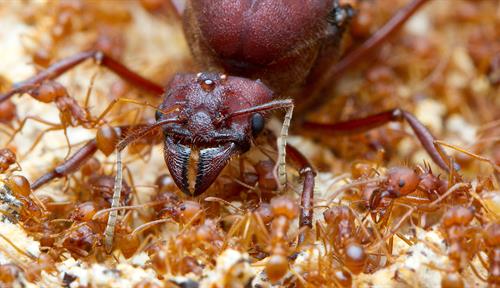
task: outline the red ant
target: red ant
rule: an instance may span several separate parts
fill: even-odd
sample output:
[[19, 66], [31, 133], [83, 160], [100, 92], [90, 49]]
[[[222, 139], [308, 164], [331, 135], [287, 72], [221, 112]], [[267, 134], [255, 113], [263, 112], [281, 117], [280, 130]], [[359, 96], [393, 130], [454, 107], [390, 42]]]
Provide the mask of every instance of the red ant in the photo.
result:
[[[389, 219], [395, 216], [391, 216], [394, 205], [408, 207], [412, 210], [428, 213], [438, 212], [441, 208], [433, 201], [441, 201], [443, 196], [447, 191], [449, 184], [447, 180], [440, 179], [440, 177], [433, 174], [429, 166], [424, 167], [418, 166], [414, 170], [407, 167], [393, 167], [388, 170], [383, 182], [376, 184], [369, 183], [363, 190], [363, 198], [376, 221], [387, 224]], [[455, 193], [454, 201], [458, 201], [465, 202], [466, 195], [460, 190]]]
[[365, 249], [356, 236], [355, 218], [352, 211], [346, 206], [335, 206], [328, 209], [323, 213], [325, 221], [328, 226], [330, 240], [332, 244], [342, 257], [345, 266], [354, 274], [358, 274], [364, 271], [367, 261], [368, 256]]
[[255, 209], [249, 210], [245, 213], [242, 209], [233, 206], [228, 202], [222, 199], [211, 197], [204, 200], [209, 201], [222, 202], [236, 209], [240, 212], [244, 212], [244, 215], [232, 215], [228, 218], [236, 218], [226, 235], [228, 239], [235, 237], [240, 238], [239, 247], [249, 247], [251, 242], [255, 242], [257, 260], [264, 257], [265, 253], [269, 255], [264, 265], [264, 272], [271, 283], [276, 283], [284, 278], [289, 271], [290, 258], [294, 251], [294, 247], [290, 247], [290, 243], [293, 238], [288, 235], [290, 226], [297, 217], [299, 213], [299, 207], [294, 199], [286, 196], [279, 196], [271, 199], [269, 203], [262, 203]]
[[7, 148], [4, 148], [0, 149], [0, 173], [4, 173], [8, 170], [10, 166], [16, 163], [16, 154], [11, 150]]
[[191, 272], [202, 274], [197, 260], [190, 256], [185, 255], [196, 250], [202, 250], [204, 254], [201, 258], [208, 263], [212, 263], [215, 256], [222, 251], [224, 240], [224, 234], [217, 226], [216, 220], [208, 219], [203, 219], [202, 216], [194, 226], [190, 220], [175, 238], [168, 239], [166, 243], [158, 242], [150, 246], [147, 250], [150, 254], [152, 267], [160, 274], [185, 274]]
[[489, 284], [495, 286], [500, 285], [500, 223], [494, 222], [495, 223], [488, 224], [485, 229], [485, 245], [487, 246], [489, 265], [488, 272], [489, 270], [489, 275], [487, 280]]
[[7, 101], [0, 102], [0, 123], [8, 123], [15, 119], [17, 114], [16, 110], [16, 106], [9, 100], [5, 100]]
[[[340, 41], [353, 14], [352, 7], [333, 1], [325, 1], [306, 3], [302, 1], [285, 1], [278, 5], [270, 0], [265, 0], [250, 6], [239, 3], [222, 3], [211, 1], [188, 1], [184, 16], [184, 26], [187, 38], [195, 58], [209, 70], [223, 71], [230, 74], [206, 72], [196, 74], [177, 74], [166, 89], [138, 75], [107, 55], [99, 51], [83, 52], [55, 63], [26, 81], [14, 85], [13, 89], [0, 95], [0, 103], [8, 99], [13, 95], [24, 92], [59, 76], [87, 59], [95, 59], [135, 86], [156, 95], [165, 95], [156, 113], [156, 123], [135, 131], [123, 138], [116, 147], [117, 153], [122, 150], [131, 142], [141, 138], [152, 130], [161, 127], [164, 135], [165, 161], [174, 181], [183, 192], [191, 196], [196, 196], [204, 192], [212, 184], [231, 157], [245, 152], [249, 149], [254, 138], [263, 130], [268, 112], [279, 109], [287, 109], [282, 131], [278, 140], [277, 174], [281, 184], [285, 184], [285, 154], [294, 162], [300, 163], [300, 174], [305, 178], [301, 202], [300, 226], [312, 226], [312, 203], [315, 172], [305, 157], [293, 147], [285, 143], [294, 103], [291, 99], [277, 100], [277, 96], [290, 95], [296, 99], [298, 111], [304, 112], [322, 104], [326, 97], [322, 97], [324, 91], [338, 75], [357, 63], [398, 29], [426, 0], [414, 0], [398, 12], [396, 16], [362, 46], [334, 65], [336, 58], [331, 55], [340, 45]], [[333, 124], [324, 124], [302, 121], [300, 126], [307, 132], [333, 135], [359, 133], [393, 121], [406, 120], [432, 158], [441, 168], [448, 170], [448, 164], [442, 158], [442, 149], [433, 145], [434, 137], [412, 114], [400, 109], [394, 109], [360, 119]], [[33, 183], [34, 190], [52, 179], [67, 175], [85, 162], [97, 150], [96, 141], [92, 140], [62, 164]], [[112, 207], [118, 205], [122, 179], [120, 153], [116, 154], [118, 170]], [[117, 214], [112, 210], [106, 235], [112, 237]], [[305, 114], [301, 113], [300, 120]]]
[[472, 209], [461, 206], [453, 206], [443, 215], [442, 222], [442, 226], [446, 243], [448, 246], [448, 256], [452, 262], [453, 268], [452, 273], [446, 273], [443, 277], [441, 282], [443, 287], [463, 287], [464, 283], [459, 274], [468, 266], [472, 258], [477, 251], [477, 240], [475, 234], [477, 231], [476, 227], [472, 226], [471, 223], [475, 216], [474, 210]]
[[281, 197], [273, 198], [270, 204], [273, 218], [270, 225], [270, 241], [268, 250], [271, 254], [265, 266], [265, 272], [271, 282], [275, 283], [286, 275], [289, 269], [289, 262], [288, 257], [290, 253], [290, 248], [287, 239], [287, 235], [290, 224], [291, 221], [297, 217], [299, 210], [299, 208], [293, 199], [284, 196]]

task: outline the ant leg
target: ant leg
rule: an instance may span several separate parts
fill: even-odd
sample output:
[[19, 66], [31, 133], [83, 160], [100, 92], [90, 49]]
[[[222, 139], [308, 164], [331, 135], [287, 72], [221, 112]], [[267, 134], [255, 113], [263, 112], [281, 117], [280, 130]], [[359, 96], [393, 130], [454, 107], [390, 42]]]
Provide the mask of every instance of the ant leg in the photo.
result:
[[[312, 228], [313, 216], [313, 210], [315, 177], [316, 173], [312, 166], [304, 155], [294, 147], [288, 144], [286, 147], [288, 157], [295, 166], [299, 168], [299, 172], [300, 176], [304, 179], [302, 192], [301, 197], [299, 224], [300, 228], [307, 226], [307, 227]], [[305, 239], [305, 230], [299, 234], [298, 243], [302, 243]]]
[[[11, 133], [7, 130], [2, 128], [1, 126], [0, 129], [0, 133], [2, 133], [9, 137], [11, 137]], [[6, 145], [9, 143], [5, 144]]]
[[116, 98], [118, 99], [113, 99], [109, 105], [108, 103], [108, 105], [94, 121], [95, 125], [98, 125], [103, 118], [107, 115], [116, 104], [121, 103], [131, 103], [139, 105], [141, 105], [153, 108], [154, 110], [158, 110], [158, 108], [148, 103], [145, 103], [131, 99], [125, 98]]
[[168, 0], [164, 1], [140, 1], [142, 6], [149, 12], [153, 14], [156, 14], [169, 17], [173, 17], [176, 22], [182, 23], [183, 17], [183, 13], [185, 9], [184, 5], [189, 5], [183, 1], [180, 2], [176, 0]]
[[[39, 134], [38, 134], [35, 140], [31, 146], [28, 149], [25, 154], [20, 157], [21, 159], [25, 159], [35, 148], [45, 135], [47, 133], [53, 131], [63, 130], [67, 128], [66, 127], [62, 125], [57, 125], [55, 126], [44, 130]], [[66, 142], [68, 144], [69, 150], [71, 147], [71, 145], [66, 133], [63, 134], [65, 134]]]
[[[97, 152], [98, 148], [96, 139], [93, 139], [88, 142], [65, 161], [57, 166], [51, 171], [43, 175], [31, 184], [31, 189], [35, 190], [39, 188], [43, 185], [55, 179], [65, 177], [70, 174], [76, 171], [84, 164]], [[134, 133], [136, 129], [139, 129], [145, 126], [150, 127], [154, 125], [146, 125], [136, 124], [138, 125], [120, 126], [114, 128], [119, 130], [117, 132], [120, 138], [120, 140], [129, 138], [126, 136], [132, 132], [131, 136], [135, 136]], [[166, 122], [159, 122], [158, 126], [163, 124]], [[136, 137], [144, 136], [146, 134], [144, 133]]]
[[39, 73], [24, 81], [14, 84], [11, 90], [0, 95], [0, 103], [8, 99], [16, 94], [24, 93], [43, 82], [43, 81], [55, 79], [69, 70], [88, 59], [95, 59], [99, 64], [104, 66], [111, 70], [123, 79], [133, 85], [143, 90], [155, 95], [161, 95], [165, 92], [163, 87], [137, 74], [118, 61], [97, 50], [90, 50], [92, 51], [82, 52], [59, 61]]
[[373, 129], [390, 122], [405, 120], [410, 126], [424, 148], [432, 159], [439, 167], [448, 172], [450, 171], [449, 165], [442, 155], [446, 155], [443, 149], [439, 146], [434, 145], [435, 138], [429, 130], [412, 114], [404, 110], [397, 108], [363, 118], [350, 120], [333, 124], [326, 124], [310, 122], [304, 122], [302, 125], [302, 131], [309, 134], [318, 134], [336, 136], [349, 135], [364, 132]]
[[315, 107], [321, 107], [321, 104], [329, 97], [320, 97], [322, 92], [334, 82], [337, 78], [348, 70], [354, 67], [367, 57], [382, 44], [398, 31], [415, 12], [429, 0], [413, 0], [408, 4], [399, 10], [385, 25], [378, 30], [367, 40], [353, 52], [349, 53], [335, 64], [336, 59], [329, 60], [331, 65], [324, 65], [324, 71], [314, 74], [319, 76], [313, 78], [305, 91], [309, 91], [310, 97], [299, 98], [297, 104], [300, 109], [300, 112], [312, 109]]
[[25, 125], [28, 120], [32, 120], [52, 127], [43, 131], [38, 135], [33, 143], [27, 151], [21, 158], [25, 158], [33, 151], [36, 146], [41, 140], [46, 133], [51, 131], [64, 130], [65, 139], [68, 145], [68, 149], [67, 154], [65, 158], [67, 158], [71, 151], [71, 145], [67, 133], [67, 126], [50, 122], [35, 116], [27, 116], [20, 122], [19, 126], [13, 133], [7, 142], [7, 145], [11, 143], [17, 134], [23, 129]]
[[89, 141], [81, 148], [71, 156], [64, 162], [55, 167], [53, 170], [43, 175], [31, 184], [31, 189], [35, 190], [39, 188], [43, 185], [55, 179], [64, 177], [76, 171], [81, 166], [94, 155], [97, 150], [97, 141], [94, 139]]
[[27, 116], [21, 121], [18, 128], [16, 128], [8, 140], [6, 144], [7, 145], [11, 143], [14, 139], [17, 134], [21, 132], [25, 125], [28, 120], [31, 120], [40, 123], [50, 126], [54, 127], [56, 126], [60, 126], [60, 124], [50, 122], [36, 116]]

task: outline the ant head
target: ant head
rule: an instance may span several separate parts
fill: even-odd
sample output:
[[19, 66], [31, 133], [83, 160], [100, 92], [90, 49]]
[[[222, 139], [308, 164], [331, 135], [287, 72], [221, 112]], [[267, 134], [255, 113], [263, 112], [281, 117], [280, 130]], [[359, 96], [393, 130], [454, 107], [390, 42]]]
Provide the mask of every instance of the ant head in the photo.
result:
[[348, 219], [352, 218], [351, 212], [348, 207], [344, 206], [334, 206], [329, 208], [323, 212], [323, 216], [325, 220], [325, 222], [331, 225], [333, 225], [339, 221], [343, 219]]
[[452, 206], [454, 207], [449, 208], [443, 216], [442, 220], [444, 227], [450, 227], [456, 225], [461, 225], [465, 226], [469, 224], [472, 220], [474, 217], [474, 210], [470, 207], [456, 206]]
[[370, 195], [369, 204], [370, 209], [374, 209], [379, 206], [384, 198], [390, 198], [395, 199], [410, 194], [416, 190], [421, 180], [417, 173], [413, 170], [409, 168], [405, 167], [393, 167], [388, 170], [387, 174], [386, 189], [377, 189]]
[[409, 168], [405, 167], [394, 167], [389, 169], [387, 179], [387, 191], [389, 192], [390, 196], [395, 198], [403, 196], [413, 192], [417, 189], [420, 179], [417, 173], [413, 170]]
[[165, 147], [165, 160], [171, 175], [178, 187], [185, 193], [192, 196], [198, 195], [205, 191], [213, 182], [229, 160], [231, 156], [244, 152], [250, 148], [252, 138], [264, 129], [264, 112], [252, 111], [252, 108], [271, 101], [273, 96], [272, 92], [261, 82], [238, 77], [233, 77], [217, 73], [179, 74], [170, 82], [164, 101], [160, 106], [156, 116], [158, 122], [172, 118], [172, 122], [162, 125]]

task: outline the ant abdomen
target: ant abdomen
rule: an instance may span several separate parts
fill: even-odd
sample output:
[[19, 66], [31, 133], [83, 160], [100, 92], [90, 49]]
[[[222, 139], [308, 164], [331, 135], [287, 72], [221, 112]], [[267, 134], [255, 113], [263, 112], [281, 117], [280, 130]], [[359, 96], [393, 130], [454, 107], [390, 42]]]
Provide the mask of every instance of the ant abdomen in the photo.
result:
[[344, 249], [345, 256], [344, 263], [349, 270], [354, 274], [360, 274], [364, 269], [366, 265], [367, 259], [367, 255], [365, 251], [364, 247], [355, 241], [349, 241], [349, 242]]
[[7, 101], [1, 102], [0, 105], [0, 123], [9, 123], [15, 119], [17, 114], [17, 110], [15, 105], [12, 101], [8, 100]]
[[[276, 1], [272, 0], [260, 1], [189, 1], [185, 12], [184, 29], [192, 52], [197, 60], [206, 67], [213, 67], [231, 74], [254, 79], [262, 79], [276, 91], [283, 91], [289, 89], [291, 83], [302, 84], [327, 45], [336, 42], [340, 41], [345, 23], [351, 15], [350, 8], [338, 6], [337, 1]], [[333, 47], [338, 45], [328, 45]]]
[[121, 248], [120, 249], [126, 259], [128, 259], [134, 255], [137, 251], [141, 243], [139, 238], [135, 235], [129, 234], [125, 234], [123, 235], [118, 235], [117, 238], [117, 246]]
[[441, 281], [441, 287], [444, 288], [462, 288], [464, 287], [464, 283], [461, 277], [458, 273], [448, 273], [444, 275]]
[[89, 201], [78, 204], [73, 211], [69, 214], [69, 219], [76, 221], [82, 222], [86, 222], [91, 221], [93, 217], [97, 212], [99, 208], [96, 204], [97, 203], [90, 201]]
[[72, 231], [65, 236], [61, 245], [68, 250], [75, 258], [84, 257], [88, 256], [91, 252], [97, 243], [98, 238], [95, 232], [88, 224], [84, 224], [79, 227], [76, 230]]
[[96, 135], [96, 140], [98, 149], [104, 153], [107, 156], [111, 155], [115, 150], [116, 145], [118, 141], [119, 136], [116, 130], [112, 127], [108, 125], [104, 125], [98, 128]]
[[[92, 194], [94, 199], [103, 198], [110, 206], [112, 199], [113, 195], [114, 181], [115, 181], [114, 176], [110, 175], [100, 175], [96, 174], [89, 177], [88, 181], [89, 189]], [[121, 193], [121, 200], [123, 205], [129, 205], [131, 200], [131, 193], [132, 191], [129, 185], [123, 179], [123, 183]]]

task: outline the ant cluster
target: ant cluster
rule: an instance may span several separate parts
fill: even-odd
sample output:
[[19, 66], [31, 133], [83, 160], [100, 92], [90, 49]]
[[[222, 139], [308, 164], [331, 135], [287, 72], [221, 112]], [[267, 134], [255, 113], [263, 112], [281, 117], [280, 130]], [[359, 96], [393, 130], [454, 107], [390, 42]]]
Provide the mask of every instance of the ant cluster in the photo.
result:
[[[12, 85], [10, 80], [21, 77], [0, 66], [0, 287], [19, 287], [32, 283], [45, 287], [287, 287], [354, 287], [383, 286], [500, 287], [500, 238], [499, 205], [500, 155], [498, 115], [500, 84], [500, 13], [498, 1], [432, 0], [364, 1], [360, 0], [307, 1], [181, 1], [143, 0], [135, 2], [64, 0], [40, 4], [0, 6], [0, 15], [11, 13], [23, 29], [23, 60], [35, 66], [34, 76]], [[426, 126], [449, 141], [437, 141]], [[412, 130], [409, 134], [398, 124], [404, 120]], [[108, 68], [121, 78], [111, 76], [101, 68]], [[183, 28], [188, 48], [179, 36]], [[287, 142], [289, 133], [312, 138], [293, 137]], [[171, 80], [165, 88], [148, 79], [164, 83]], [[420, 252], [425, 259], [409, 259]], [[467, 149], [446, 142], [461, 142]], [[133, 63], [144, 56], [145, 63]], [[80, 64], [90, 59], [97, 63]]]

